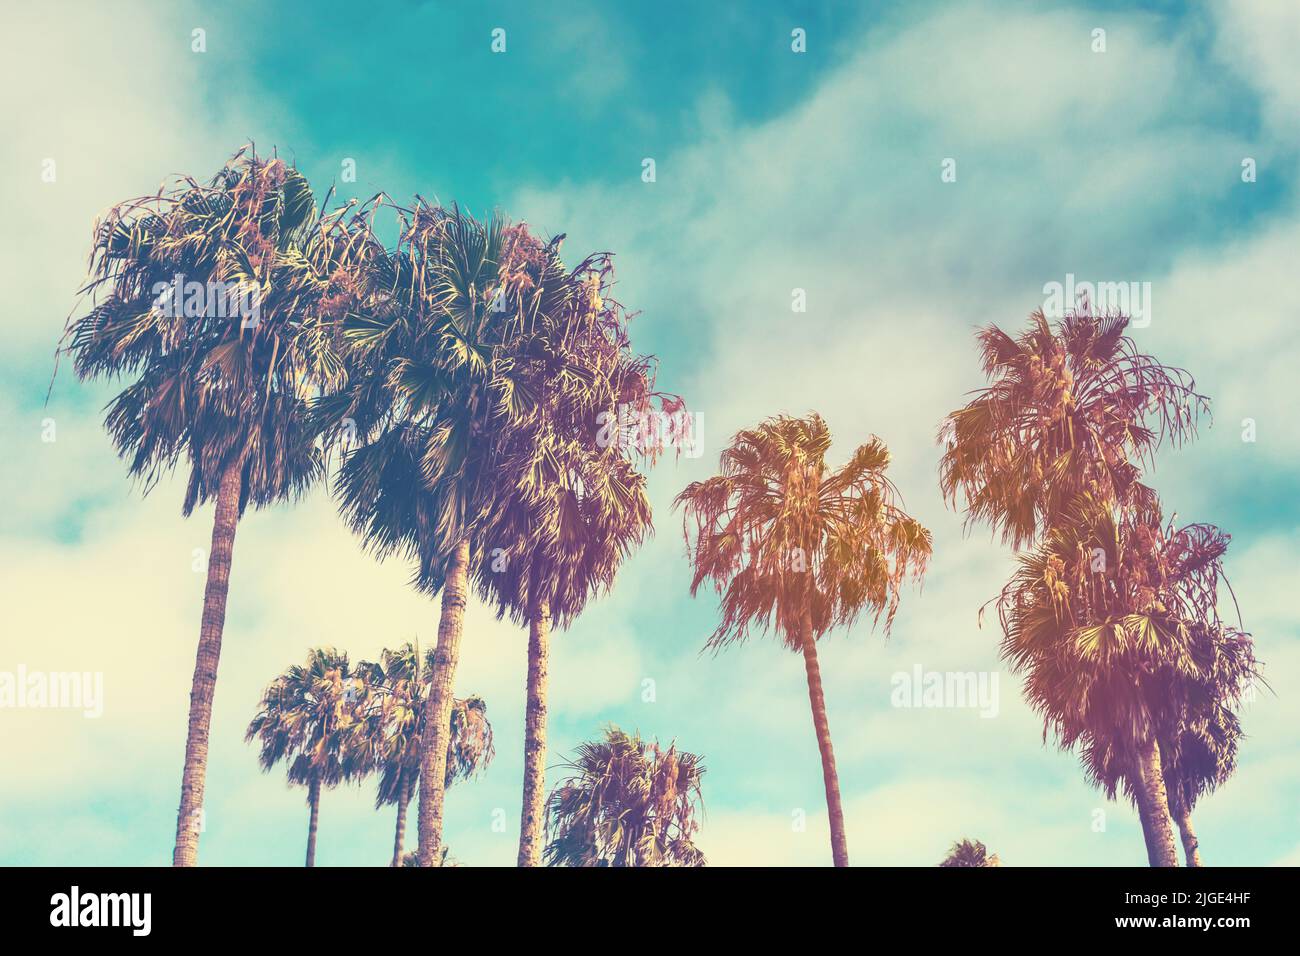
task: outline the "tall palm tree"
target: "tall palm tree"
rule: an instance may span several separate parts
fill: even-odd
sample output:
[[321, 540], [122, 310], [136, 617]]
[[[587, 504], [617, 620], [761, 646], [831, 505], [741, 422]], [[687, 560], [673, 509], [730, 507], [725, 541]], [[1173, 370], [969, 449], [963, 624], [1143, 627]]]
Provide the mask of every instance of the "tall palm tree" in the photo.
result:
[[[374, 771], [380, 774], [375, 806], [395, 805], [397, 815], [391, 866], [402, 866], [407, 810], [418, 783], [427, 675], [432, 671], [433, 651], [427, 652], [421, 672], [416, 646], [408, 642], [395, 651], [384, 649], [379, 662], [362, 662], [357, 669], [367, 687], [365, 708], [348, 743], [348, 762], [360, 774]], [[456, 779], [469, 779], [491, 762], [494, 752], [492, 728], [486, 717], [486, 703], [478, 696], [454, 700], [451, 713], [450, 748], [447, 758], [445, 786], [449, 788]]]
[[[939, 433], [945, 449], [940, 466], [940, 489], [954, 505], [963, 497], [968, 525], [985, 520], [1015, 549], [1044, 540], [1059, 530], [1066, 539], [1076, 539], [1082, 528], [1060, 529], [1079, 513], [1111, 509], [1111, 528], [1125, 527], [1130, 517], [1140, 523], [1159, 512], [1155, 491], [1141, 482], [1141, 469], [1165, 441], [1176, 446], [1195, 434], [1200, 414], [1208, 412], [1208, 400], [1197, 392], [1191, 375], [1142, 353], [1125, 333], [1130, 319], [1122, 315], [1094, 315], [1086, 302], [1054, 324], [1038, 312], [1031, 316], [1029, 328], [1015, 338], [993, 325], [977, 333], [989, 386], [947, 417]], [[1168, 818], [1153, 807], [1164, 804], [1150, 766], [1160, 758], [1156, 730], [1149, 726], [1122, 739], [1142, 741], [1143, 754], [1126, 752], [1119, 759], [1129, 775], [1152, 859], [1167, 860]], [[1114, 742], [1085, 733], [1073, 738], [1103, 754]], [[1022, 579], [1007, 587], [1021, 592], [1027, 584]], [[1145, 710], [1133, 713], [1146, 725]], [[1133, 542], [1151, 537], [1149, 528]]]
[[498, 561], [488, 554], [478, 561], [476, 579], [485, 599], [498, 602], [499, 612], [529, 626], [524, 746], [524, 772], [518, 865], [541, 866], [543, 840], [548, 670], [551, 627], [568, 627], [595, 593], [610, 586], [622, 559], [650, 530], [650, 509], [643, 478], [625, 462], [613, 462], [606, 468], [588, 466], [561, 475], [548, 502], [540, 507], [523, 505], [498, 511], [495, 524], [482, 540], [495, 546], [507, 545], [501, 570], [491, 570]]
[[1020, 556], [1017, 571], [997, 601], [1004, 636], [1003, 655], [1015, 671], [1026, 675], [1025, 695], [1065, 750], [1081, 744], [1089, 773], [1112, 793], [1121, 767], [1126, 788], [1137, 805], [1151, 866], [1177, 866], [1163, 756], [1182, 742], [1172, 731], [1187, 725], [1190, 688], [1212, 691], [1224, 630], [1217, 613], [1217, 585], [1228, 537], [1212, 525], [1196, 524], [1180, 528], [1162, 522], [1158, 502], [1144, 512], [1124, 515], [1113, 505], [1084, 496], [1035, 549]]
[[889, 631], [905, 580], [920, 581], [931, 554], [931, 534], [901, 508], [896, 489], [885, 473], [891, 456], [877, 437], [856, 449], [840, 470], [830, 470], [825, 459], [831, 443], [830, 430], [818, 414], [805, 418], [775, 417], [737, 435], [721, 456], [721, 475], [689, 485], [674, 502], [685, 509], [684, 531], [694, 570], [691, 594], [709, 580], [721, 596], [723, 619], [707, 644], [712, 649], [746, 639], [752, 626], [773, 627], [787, 648], [803, 655], [815, 731], [822, 763], [835, 866], [848, 866], [847, 839], [816, 647], [817, 640], [836, 626], [851, 626], [865, 608]]
[[938, 866], [943, 867], [997, 867], [1002, 865], [996, 854], [988, 854], [987, 849], [982, 842], [965, 839], [958, 842], [953, 843], [946, 858]]
[[362, 307], [350, 315], [344, 330], [351, 344], [347, 384], [316, 405], [318, 418], [336, 428], [348, 422], [356, 434], [339, 471], [337, 487], [341, 509], [355, 530], [380, 557], [397, 552], [415, 560], [414, 584], [422, 591], [443, 596], [428, 705], [432, 719], [425, 723], [419, 793], [419, 860], [428, 867], [439, 857], [453, 680], [458, 660], [472, 549], [487, 521], [505, 473], [500, 438], [536, 417], [538, 381], [562, 388], [583, 380], [582, 369], [572, 370], [546, 333], [544, 303], [538, 300], [526, 257], [516, 254], [528, 232], [497, 217], [481, 223], [457, 208], [445, 209], [418, 199], [410, 210], [381, 200], [377, 206], [396, 210], [400, 234], [394, 251], [386, 251], [365, 223]]
[[348, 299], [350, 231], [343, 219], [346, 209], [318, 217], [310, 187], [302, 175], [277, 158], [262, 159], [246, 146], [204, 187], [188, 177], [157, 194], [119, 203], [95, 226], [89, 280], [83, 290], [94, 305], [87, 314], [70, 322], [60, 349], [72, 355], [78, 377], [128, 378], [131, 382], [108, 403], [105, 424], [113, 442], [147, 492], [183, 459], [189, 473], [183, 515], [212, 499], [215, 511], [191, 700], [173, 863], [196, 865], [212, 709], [236, 527], [248, 504], [258, 507], [298, 496], [321, 472], [322, 462], [304, 413], [311, 391], [333, 381], [341, 369], [332, 331]]
[[670, 745], [666, 750], [610, 725], [601, 739], [580, 744], [574, 757], [563, 765], [572, 772], [551, 794], [548, 803], [546, 862], [553, 866], [704, 866], [705, 857], [692, 841], [698, 829], [697, 813], [702, 809], [701, 779], [705, 770], [700, 757]]
[[1150, 507], [1154, 493], [1139, 480], [1141, 468], [1164, 441], [1177, 445], [1195, 433], [1199, 415], [1209, 408], [1187, 371], [1164, 365], [1140, 351], [1126, 334], [1129, 318], [1122, 315], [1093, 315], [1086, 307], [1053, 324], [1038, 311], [1030, 317], [1029, 329], [1014, 337], [993, 324], [977, 332], [984, 373], [991, 383], [945, 419], [939, 434], [945, 449], [940, 464], [940, 484], [945, 497], [955, 505], [959, 495], [964, 499], [967, 524], [986, 521], [1015, 549], [1037, 540], [1082, 494], [1137, 507]]
[[631, 353], [626, 314], [606, 289], [612, 269], [608, 256], [590, 257], [569, 271], [559, 259], [559, 245], [521, 236], [512, 247], [514, 262], [523, 263], [532, 277], [529, 287], [540, 304], [535, 318], [565, 369], [558, 385], [538, 376], [529, 389], [539, 398], [528, 425], [494, 436], [501, 442], [502, 482], [470, 564], [480, 597], [529, 629], [523, 789], [518, 865], [541, 865], [544, 820], [547, 693], [550, 629], [571, 625], [591, 597], [612, 586], [619, 565], [651, 530], [651, 510], [644, 479], [632, 462], [637, 457], [653, 461], [665, 441], [658, 433], [630, 442], [602, 440], [592, 422], [661, 412], [682, 416], [681, 400], [655, 391], [653, 359]]
[[281, 760], [287, 761], [287, 783], [307, 786], [310, 813], [305, 866], [314, 867], [321, 791], [336, 786], [346, 776], [345, 751], [351, 728], [360, 717], [360, 706], [364, 699], [360, 682], [352, 675], [347, 655], [332, 648], [311, 649], [304, 665], [292, 665], [266, 688], [256, 714], [246, 730], [245, 742], [259, 741], [259, 763], [267, 773]]

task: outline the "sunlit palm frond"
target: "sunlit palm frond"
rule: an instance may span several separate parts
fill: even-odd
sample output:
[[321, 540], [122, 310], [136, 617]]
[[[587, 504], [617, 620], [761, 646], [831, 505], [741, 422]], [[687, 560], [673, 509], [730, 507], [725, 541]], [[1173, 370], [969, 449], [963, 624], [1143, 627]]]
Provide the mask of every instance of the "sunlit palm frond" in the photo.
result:
[[803, 419], [781, 416], [739, 433], [721, 456], [721, 475], [686, 486], [674, 503], [685, 511], [684, 532], [693, 567], [692, 594], [708, 581], [721, 595], [722, 620], [710, 641], [710, 647], [745, 638], [752, 627], [773, 627], [792, 650], [801, 647], [801, 613], [810, 605], [814, 635], [852, 624], [864, 609], [890, 630], [904, 583], [922, 578], [931, 553], [931, 534], [903, 510], [897, 490], [885, 474], [890, 455], [876, 437], [854, 451], [846, 465], [833, 471], [825, 461], [831, 435], [824, 421], [815, 414]]
[[1033, 541], [1060, 518], [1081, 494], [1136, 507], [1150, 500], [1151, 491], [1139, 482], [1139, 469], [1163, 443], [1178, 444], [1195, 433], [1200, 415], [1208, 413], [1208, 403], [1186, 371], [1162, 364], [1143, 352], [1124, 334], [1129, 319], [1115, 315], [1093, 315], [1084, 307], [1052, 325], [1040, 311], [1031, 316], [1029, 327], [1015, 339], [994, 325], [978, 331], [983, 368], [991, 383], [945, 419], [938, 436], [944, 451], [940, 466], [940, 488], [951, 503], [963, 500], [968, 526], [985, 521], [1016, 549]]

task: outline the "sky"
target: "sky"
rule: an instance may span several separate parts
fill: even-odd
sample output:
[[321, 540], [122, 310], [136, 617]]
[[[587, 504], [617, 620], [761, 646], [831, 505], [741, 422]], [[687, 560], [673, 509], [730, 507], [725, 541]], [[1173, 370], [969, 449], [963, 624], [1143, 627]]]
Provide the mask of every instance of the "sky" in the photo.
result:
[[[0, 17], [0, 101], [3, 105], [0, 351], [0, 668], [102, 673], [103, 716], [53, 709], [0, 709], [0, 864], [166, 864], [170, 860], [203, 587], [193, 554], [210, 542], [212, 508], [182, 519], [183, 476], [140, 495], [101, 427], [112, 383], [79, 383], [53, 356], [85, 271], [92, 220], [106, 207], [182, 173], [206, 180], [246, 141], [295, 161], [321, 194], [425, 196], [524, 221], [544, 235], [566, 234], [566, 256], [611, 250], [637, 349], [660, 356], [660, 386], [684, 396], [701, 423], [701, 457], [661, 460], [649, 478], [657, 533], [621, 570], [616, 587], [552, 642], [548, 784], [567, 753], [610, 722], [703, 755], [705, 812], [697, 842], [713, 865], [820, 865], [830, 863], [824, 794], [801, 659], [763, 635], [715, 655], [700, 653], [718, 618], [712, 595], [691, 598], [675, 492], [712, 472], [729, 436], [774, 414], [819, 411], [831, 426], [835, 464], [874, 434], [894, 453], [890, 473], [911, 512], [933, 531], [935, 555], [922, 589], [909, 590], [888, 636], [865, 622], [821, 640], [821, 664], [854, 864], [933, 865], [960, 838], [980, 839], [1008, 865], [1142, 865], [1146, 857], [1135, 811], [1089, 788], [1073, 755], [1057, 751], [998, 658], [998, 629], [978, 612], [1008, 578], [1014, 555], [939, 496], [937, 424], [982, 383], [972, 332], [982, 324], [1021, 328], [1055, 281], [1149, 282], [1148, 323], [1132, 332], [1140, 348], [1193, 373], [1215, 416], [1190, 446], [1163, 450], [1149, 479], [1182, 520], [1215, 522], [1234, 536], [1226, 568], [1270, 685], [1245, 707], [1240, 769], [1194, 814], [1207, 864], [1300, 865], [1300, 629], [1291, 599], [1300, 578], [1300, 417], [1296, 415], [1300, 137], [1300, 6], [1282, 2], [1183, 4], [963, 3], [420, 3], [377, 0], [368, 4], [6, 3]], [[238, 530], [213, 724], [200, 862], [210, 865], [301, 865], [308, 819], [304, 792], [261, 770], [243, 734], [265, 683], [316, 645], [335, 645], [359, 660], [436, 631], [438, 604], [408, 588], [409, 567], [365, 555], [321, 486], [299, 503], [248, 514]], [[496, 732], [496, 759], [478, 778], [448, 791], [444, 840], [463, 865], [512, 865], [517, 851], [527, 634], [470, 604], [455, 692], [483, 696]], [[325, 793], [317, 865], [385, 865], [391, 855], [392, 810], [374, 811], [371, 781]], [[918, 669], [996, 679], [996, 708], [894, 707], [894, 676]]]

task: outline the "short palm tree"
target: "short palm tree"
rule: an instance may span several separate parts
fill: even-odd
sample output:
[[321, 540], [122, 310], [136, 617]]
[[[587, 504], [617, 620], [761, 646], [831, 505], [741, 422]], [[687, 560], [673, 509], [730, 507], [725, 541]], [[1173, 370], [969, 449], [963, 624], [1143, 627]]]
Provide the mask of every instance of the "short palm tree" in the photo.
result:
[[581, 744], [571, 760], [562, 765], [571, 772], [549, 796], [545, 860], [551, 866], [704, 866], [705, 857], [692, 841], [698, 829], [697, 813], [702, 809], [701, 779], [705, 769], [699, 756], [669, 746], [666, 750], [610, 725], [601, 739]]
[[192, 691], [173, 864], [196, 865], [212, 709], [236, 526], [245, 509], [296, 497], [322, 472], [321, 455], [305, 422], [306, 398], [340, 373], [333, 330], [349, 297], [349, 232], [341, 210], [321, 218], [306, 179], [278, 158], [261, 159], [246, 146], [204, 187], [188, 177], [160, 193], [117, 204], [96, 227], [87, 292], [94, 308], [68, 325], [62, 350], [71, 354], [78, 377], [128, 378], [130, 383], [109, 403], [105, 423], [114, 443], [148, 493], [160, 477], [183, 461], [189, 470], [183, 513], [215, 500], [215, 513]]
[[983, 842], [964, 839], [959, 842], [955, 842], [951, 847], [947, 856], [938, 866], [943, 867], [996, 867], [1001, 866], [1000, 860], [996, 854], [989, 855]]
[[[396, 822], [392, 866], [402, 866], [408, 805], [418, 784], [427, 674], [432, 670], [433, 652], [428, 651], [421, 671], [416, 647], [408, 642], [394, 651], [384, 649], [379, 662], [363, 662], [356, 668], [367, 688], [366, 705], [349, 739], [347, 764], [359, 775], [375, 771], [379, 776], [375, 807], [396, 805]], [[486, 717], [486, 702], [475, 696], [453, 701], [449, 749], [444, 783], [448, 788], [457, 779], [469, 779], [490, 763], [494, 755], [492, 728]]]
[[1126, 787], [1138, 806], [1151, 866], [1177, 866], [1162, 753], [1183, 753], [1180, 728], [1190, 730], [1190, 715], [1201, 708], [1194, 695], [1213, 691], [1216, 662], [1224, 653], [1244, 655], [1231, 667], [1240, 674], [1246, 667], [1243, 647], [1225, 651], [1217, 607], [1217, 588], [1228, 537], [1212, 525], [1196, 524], [1178, 528], [1161, 520], [1158, 503], [1146, 512], [1124, 515], [1114, 506], [1084, 496], [1037, 548], [1022, 555], [1016, 572], [997, 602], [1004, 636], [1003, 656], [1016, 672], [1025, 674], [1025, 695], [1065, 750], [1080, 744], [1089, 773], [1113, 794], [1121, 769]]
[[314, 867], [321, 791], [338, 785], [348, 773], [345, 764], [346, 745], [353, 725], [360, 719], [360, 708], [364, 699], [363, 684], [352, 675], [347, 655], [332, 648], [310, 650], [305, 665], [293, 665], [267, 687], [256, 714], [246, 732], [245, 742], [259, 741], [259, 763], [267, 773], [283, 759], [287, 764], [287, 783], [306, 786], [310, 814], [305, 866]]
[[814, 726], [822, 764], [835, 866], [848, 866], [847, 839], [816, 647], [817, 640], [836, 626], [851, 626], [865, 608], [889, 630], [905, 580], [920, 581], [931, 554], [931, 534], [902, 509], [895, 487], [885, 474], [891, 456], [876, 437], [855, 450], [843, 467], [832, 471], [825, 461], [832, 439], [826, 423], [816, 414], [803, 419], [779, 416], [738, 434], [721, 456], [721, 475], [688, 485], [674, 504], [684, 508], [686, 540], [694, 570], [691, 594], [708, 580], [722, 597], [722, 620], [707, 644], [715, 649], [747, 637], [752, 627], [773, 628], [788, 649], [803, 655]]
[[990, 384], [944, 420], [939, 437], [945, 448], [940, 467], [940, 488], [952, 503], [964, 497], [967, 524], [986, 521], [1015, 549], [1031, 543], [1069, 509], [1079, 494], [1139, 507], [1150, 507], [1154, 493], [1139, 481], [1140, 468], [1165, 441], [1177, 444], [1194, 434], [1200, 413], [1208, 411], [1208, 401], [1196, 391], [1191, 375], [1140, 352], [1125, 332], [1130, 319], [1121, 315], [1094, 315], [1085, 308], [1052, 325], [1039, 311], [1031, 315], [1029, 328], [1015, 338], [993, 324], [977, 332], [983, 367]]

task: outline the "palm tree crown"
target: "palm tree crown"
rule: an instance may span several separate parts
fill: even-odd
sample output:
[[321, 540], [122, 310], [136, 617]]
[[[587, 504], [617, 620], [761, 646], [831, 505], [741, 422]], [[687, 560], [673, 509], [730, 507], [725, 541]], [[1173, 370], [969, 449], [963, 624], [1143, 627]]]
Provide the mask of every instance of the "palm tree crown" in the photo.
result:
[[1029, 329], [1014, 338], [993, 324], [977, 332], [985, 373], [992, 383], [947, 417], [939, 433], [945, 448], [939, 469], [942, 493], [955, 504], [959, 494], [965, 498], [967, 522], [987, 521], [1015, 549], [1033, 541], [1065, 513], [1080, 494], [1150, 508], [1153, 492], [1139, 481], [1139, 464], [1149, 460], [1163, 440], [1177, 444], [1195, 432], [1198, 416], [1209, 408], [1187, 371], [1163, 365], [1140, 351], [1125, 332], [1130, 319], [1121, 315], [1093, 315], [1085, 308], [1052, 324], [1038, 311], [1031, 316]]
[[348, 265], [350, 242], [343, 209], [320, 218], [306, 178], [279, 159], [264, 160], [244, 148], [205, 187], [187, 178], [170, 191], [120, 203], [97, 225], [87, 292], [98, 300], [89, 313], [69, 325], [65, 343], [79, 377], [135, 376], [108, 406], [106, 425], [117, 447], [148, 488], [184, 455], [190, 466], [184, 513], [215, 495], [221, 472], [233, 458], [243, 458], [242, 504], [262, 505], [300, 493], [321, 472], [321, 456], [305, 423], [306, 400], [314, 389], [337, 381], [342, 368], [335, 331], [354, 281]]
[[947, 856], [938, 866], [943, 867], [995, 867], [1002, 866], [997, 854], [988, 854], [987, 849], [982, 842], [964, 839], [952, 845]]
[[246, 730], [246, 742], [259, 741], [259, 764], [268, 772], [282, 760], [287, 761], [287, 779], [290, 784], [307, 785], [315, 781], [327, 787], [337, 786], [349, 771], [344, 761], [348, 732], [359, 717], [363, 684], [352, 675], [347, 655], [332, 648], [312, 649], [304, 665], [293, 665], [271, 683], [264, 692], [258, 711]]
[[895, 487], [885, 474], [891, 456], [876, 437], [858, 448], [843, 467], [832, 472], [824, 461], [832, 439], [824, 421], [815, 413], [804, 419], [780, 416], [739, 434], [721, 456], [721, 475], [692, 484], [679, 494], [674, 505], [685, 508], [687, 541], [693, 564], [692, 595], [707, 580], [722, 594], [722, 620], [708, 643], [712, 647], [747, 638], [751, 625], [773, 626], [791, 650], [801, 649], [801, 613], [810, 610], [813, 635], [821, 635], [832, 627], [851, 625], [865, 607], [889, 627], [897, 610], [902, 583], [922, 577], [931, 551], [931, 534], [901, 509]]
[[618, 416], [620, 409], [681, 411], [680, 399], [655, 391], [653, 358], [632, 353], [627, 333], [628, 316], [606, 289], [612, 270], [608, 256], [591, 256], [569, 271], [560, 260], [558, 243], [543, 244], [523, 233], [511, 245], [515, 260], [528, 266], [527, 273], [515, 265], [512, 275], [525, 275], [537, 303], [532, 322], [553, 357], [547, 363], [521, 366], [536, 402], [527, 420], [493, 434], [501, 476], [471, 563], [480, 597], [524, 625], [535, 603], [545, 601], [556, 624], [563, 628], [581, 612], [589, 598], [612, 585], [618, 566], [651, 530], [651, 510], [643, 476], [635, 469], [635, 456], [653, 460], [661, 447], [655, 440], [630, 445], [617, 441], [602, 442], [597, 424], [603, 416]]
[[700, 757], [671, 746], [666, 749], [611, 726], [600, 740], [583, 743], [565, 767], [572, 772], [552, 793], [548, 802], [546, 862], [555, 866], [704, 866], [705, 858], [692, 841], [698, 827], [697, 813], [702, 806], [701, 779], [705, 770]]
[[542, 304], [524, 294], [535, 280], [511, 258], [524, 241], [522, 227], [510, 227], [500, 217], [481, 223], [454, 207], [450, 211], [418, 200], [413, 209], [397, 209], [402, 224], [398, 246], [390, 253], [368, 235], [362, 286], [365, 306], [346, 320], [345, 333], [350, 344], [347, 385], [316, 403], [317, 416], [336, 428], [346, 420], [356, 434], [337, 477], [341, 508], [354, 529], [380, 557], [399, 550], [417, 562], [414, 584], [432, 594], [441, 588], [446, 557], [459, 543], [472, 538], [490, 514], [504, 462], [500, 437], [522, 426], [536, 408], [535, 384], [540, 369], [549, 366], [553, 377], [567, 369], [543, 335], [537, 318]]
[[1126, 516], [1086, 496], [1077, 502], [1070, 519], [1052, 531], [1038, 548], [1020, 557], [1017, 570], [997, 601], [1004, 634], [1003, 655], [1015, 671], [1027, 673], [1025, 694], [1067, 748], [1091, 731], [1128, 740], [1144, 738], [1167, 720], [1161, 708], [1180, 706], [1183, 695], [1175, 693], [1180, 682], [1204, 680], [1214, 666], [1216, 637], [1223, 633], [1215, 601], [1227, 536], [1211, 525], [1195, 524], [1180, 528], [1162, 524], [1158, 507], [1144, 514]]
[[[395, 651], [384, 649], [379, 662], [361, 662], [356, 671], [366, 687], [365, 704], [346, 746], [347, 764], [360, 773], [378, 772], [379, 778], [375, 804], [376, 809], [399, 802], [403, 788], [411, 788], [418, 779], [420, 751], [424, 722], [425, 683], [432, 669], [433, 649], [427, 651], [422, 666], [418, 668], [415, 645], [408, 642]], [[492, 727], [486, 716], [486, 702], [479, 696], [454, 701], [451, 718], [451, 737], [445, 781], [448, 788], [457, 779], [468, 780], [487, 767], [495, 756]]]

